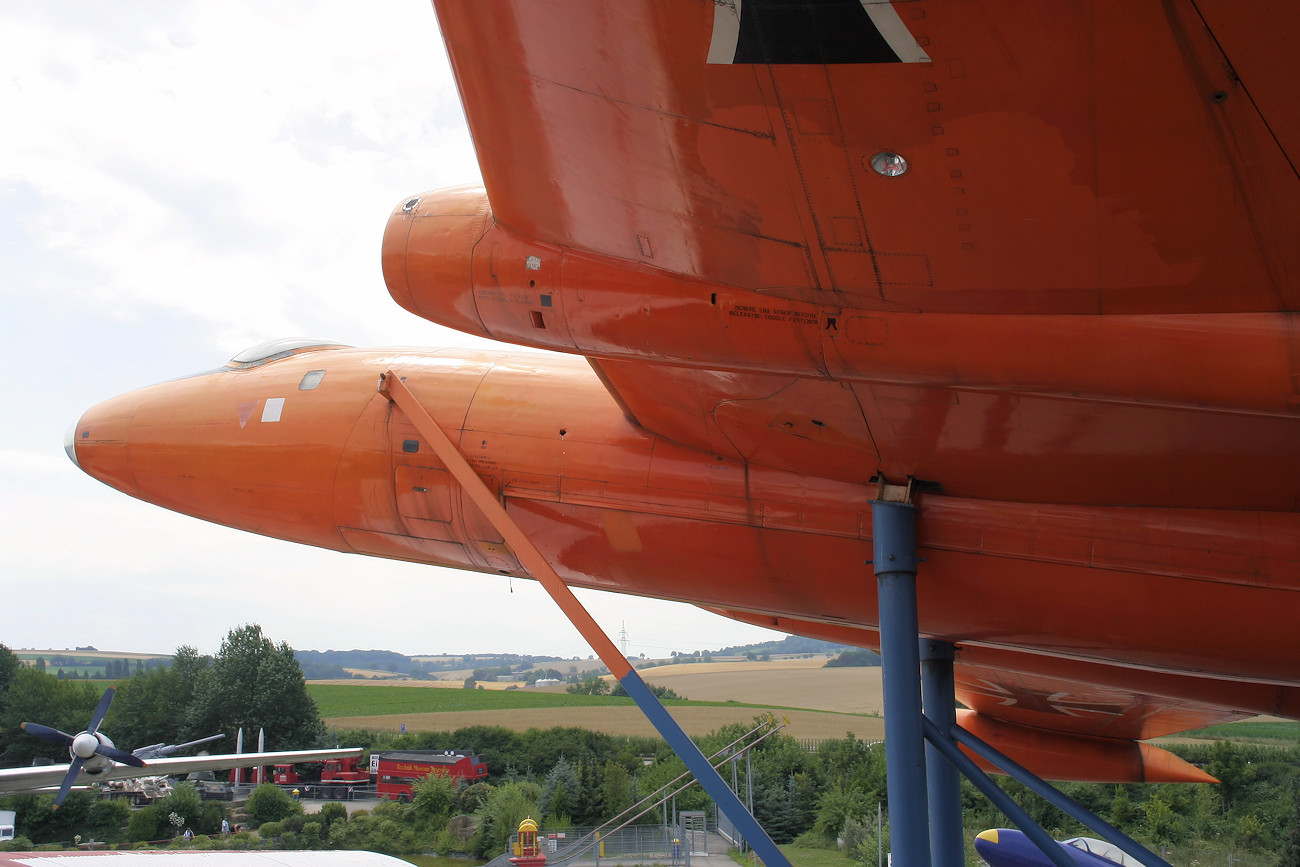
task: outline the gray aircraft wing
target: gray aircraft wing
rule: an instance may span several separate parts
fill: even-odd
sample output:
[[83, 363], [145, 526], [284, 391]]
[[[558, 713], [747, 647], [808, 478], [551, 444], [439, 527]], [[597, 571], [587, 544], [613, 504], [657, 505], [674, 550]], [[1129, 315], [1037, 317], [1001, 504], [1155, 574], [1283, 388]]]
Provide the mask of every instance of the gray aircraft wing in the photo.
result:
[[[172, 757], [148, 760], [143, 769], [115, 763], [103, 770], [93, 774], [81, 771], [73, 785], [84, 786], [94, 782], [145, 776], [179, 775], [204, 770], [218, 770], [265, 765], [322, 761], [341, 758], [358, 757], [364, 752], [361, 748], [339, 748], [335, 749], [226, 754], [185, 757]], [[0, 768], [0, 796], [57, 790], [71, 766], [66, 764], [13, 768]]]

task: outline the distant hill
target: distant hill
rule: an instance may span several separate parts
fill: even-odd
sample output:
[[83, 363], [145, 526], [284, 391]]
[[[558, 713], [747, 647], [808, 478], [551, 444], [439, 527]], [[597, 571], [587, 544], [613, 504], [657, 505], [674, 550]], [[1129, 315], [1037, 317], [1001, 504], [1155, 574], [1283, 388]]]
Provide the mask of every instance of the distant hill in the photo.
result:
[[358, 669], [416, 678], [433, 676], [439, 672], [472, 669], [499, 669], [499, 673], [528, 671], [535, 665], [560, 661], [559, 657], [510, 654], [479, 654], [424, 656], [414, 657], [387, 650], [355, 650], [295, 651], [295, 656], [307, 680], [322, 680], [354, 677], [348, 671]]
[[[409, 678], [437, 677], [439, 673], [451, 671], [490, 671], [496, 674], [527, 672], [535, 668], [550, 668], [552, 663], [571, 662], [570, 658], [542, 655], [500, 654], [496, 653], [407, 655], [389, 650], [295, 650], [295, 656], [307, 680], [331, 680], [358, 677], [352, 671], [382, 672]], [[17, 652], [26, 664], [48, 666], [52, 672], [63, 668], [65, 676], [97, 678], [123, 677], [140, 670], [170, 663], [170, 655], [98, 650], [85, 646], [71, 652], [67, 651], [22, 649]], [[822, 654], [833, 656], [852, 647], [796, 636], [787, 636], [781, 640], [727, 647], [712, 651], [701, 651], [700, 656], [786, 656], [806, 654]]]
[[845, 650], [858, 649], [851, 646], [798, 636], [787, 635], [784, 639], [754, 644], [727, 647], [711, 652], [716, 656], [726, 656], [745, 655], [746, 653], [780, 655], [805, 654], [820, 654], [833, 655]]

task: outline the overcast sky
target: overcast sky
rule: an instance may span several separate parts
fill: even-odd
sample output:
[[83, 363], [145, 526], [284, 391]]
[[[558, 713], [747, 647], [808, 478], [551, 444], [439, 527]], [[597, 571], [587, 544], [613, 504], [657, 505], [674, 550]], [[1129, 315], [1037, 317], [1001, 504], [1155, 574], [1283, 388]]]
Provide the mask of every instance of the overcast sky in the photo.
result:
[[[183, 643], [213, 653], [228, 630], [250, 622], [299, 649], [384, 648], [406, 653], [499, 651], [586, 657], [590, 650], [535, 583], [326, 552], [217, 527], [130, 499], [80, 473], [62, 452], [63, 433], [91, 404], [139, 386], [220, 365], [242, 349], [276, 337], [313, 335], [357, 345], [485, 346], [397, 308], [384, 289], [379, 261], [380, 236], [390, 208], [411, 193], [478, 180], [479, 174], [432, 10], [421, 0], [357, 2], [0, 2], [0, 397], [0, 641], [13, 648], [66, 648], [89, 644], [101, 649], [170, 652]], [[625, 623], [629, 653], [650, 656], [764, 640], [775, 635], [681, 605], [584, 592], [580, 597], [615, 640]]]

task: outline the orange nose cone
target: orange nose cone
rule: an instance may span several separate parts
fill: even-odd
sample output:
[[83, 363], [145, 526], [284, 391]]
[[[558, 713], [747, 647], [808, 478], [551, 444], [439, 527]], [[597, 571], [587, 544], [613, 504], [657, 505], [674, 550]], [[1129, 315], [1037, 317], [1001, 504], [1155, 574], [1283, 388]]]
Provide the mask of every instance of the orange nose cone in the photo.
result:
[[385, 228], [382, 251], [383, 274], [390, 294], [402, 307], [423, 318], [474, 335], [489, 336], [477, 312], [473, 283], [473, 264], [476, 246], [494, 221], [484, 188], [471, 186], [429, 192], [404, 199], [394, 210]]
[[140, 399], [140, 392], [131, 392], [105, 401], [86, 411], [69, 430], [65, 439], [65, 451], [77, 466], [89, 475], [110, 486], [134, 496], [136, 485], [128, 464], [128, 450], [131, 428]]

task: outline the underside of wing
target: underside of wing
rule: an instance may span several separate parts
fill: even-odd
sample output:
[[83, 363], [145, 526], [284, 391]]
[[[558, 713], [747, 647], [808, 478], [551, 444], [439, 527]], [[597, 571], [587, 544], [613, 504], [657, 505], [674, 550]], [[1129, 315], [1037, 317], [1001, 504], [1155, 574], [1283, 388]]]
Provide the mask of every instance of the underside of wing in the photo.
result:
[[1296, 310], [1300, 305], [1300, 249], [1290, 242], [1300, 225], [1300, 186], [1293, 163], [1300, 148], [1300, 119], [1283, 83], [1293, 78], [1295, 60], [1280, 47], [1294, 43], [1300, 19], [1252, 5], [1247, 15], [1220, 3], [1070, 3], [1047, 10], [1034, 2], [825, 3], [818, 14], [791, 15], [780, 2], [692, 0], [564, 4], [521, 0], [490, 4], [436, 3], [494, 209], [500, 223], [537, 240], [782, 298], [853, 309], [958, 313], [1156, 313]]

